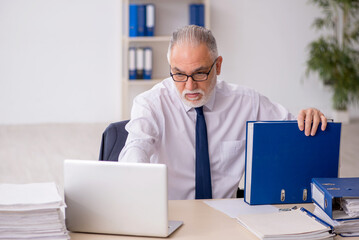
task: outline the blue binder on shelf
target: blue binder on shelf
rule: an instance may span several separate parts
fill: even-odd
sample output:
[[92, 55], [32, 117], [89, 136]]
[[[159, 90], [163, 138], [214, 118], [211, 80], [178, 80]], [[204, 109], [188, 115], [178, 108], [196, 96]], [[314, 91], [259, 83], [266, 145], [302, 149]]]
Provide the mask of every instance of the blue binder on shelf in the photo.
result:
[[198, 17], [197, 4], [190, 4], [189, 7], [189, 15], [190, 17], [189, 21], [189, 25], [197, 25], [198, 21]]
[[140, 47], [136, 48], [136, 78], [139, 79], [143, 79], [144, 67], [144, 48]]
[[348, 215], [343, 209], [341, 203], [345, 198], [355, 199], [359, 199], [359, 178], [312, 178], [312, 198], [315, 203], [330, 217], [336, 221], [354, 219]]
[[310, 187], [311, 179], [315, 177], [337, 177], [338, 175], [341, 123], [328, 123], [327, 127], [325, 131], [320, 130], [321, 125], [319, 125], [316, 135], [307, 137], [303, 132], [298, 129], [297, 121], [275, 121], [255, 122], [251, 121], [246, 124], [247, 135], [246, 139], [245, 172], [245, 186], [244, 201], [251, 205], [270, 204], [311, 203], [311, 189]]
[[146, 5], [140, 4], [138, 5], [137, 6], [137, 20], [138, 24], [137, 27], [137, 32], [138, 36], [145, 36], [146, 26]]
[[146, 7], [146, 26], [145, 35], [148, 36], [154, 36], [155, 28], [155, 5], [153, 4], [147, 4]]
[[204, 23], [205, 19], [204, 21], [205, 17], [204, 19], [205, 14], [204, 9], [204, 4], [198, 4], [197, 9], [199, 10], [197, 10], [198, 12], [197, 25], [203, 27], [205, 26], [205, 21]]
[[204, 18], [205, 14], [204, 8], [204, 4], [190, 4], [189, 7], [189, 24], [192, 25], [196, 25], [204, 27], [205, 26], [205, 22]]
[[132, 37], [137, 37], [138, 33], [137, 35], [138, 24], [137, 17], [138, 19], [137, 12], [137, 4], [130, 4], [129, 7], [129, 36]]
[[129, 47], [129, 79], [132, 80], [136, 79], [137, 74], [136, 71], [136, 48], [134, 47]]
[[147, 79], [148, 80], [152, 79], [152, 48], [150, 47], [145, 47], [144, 50], [144, 64], [143, 79]]

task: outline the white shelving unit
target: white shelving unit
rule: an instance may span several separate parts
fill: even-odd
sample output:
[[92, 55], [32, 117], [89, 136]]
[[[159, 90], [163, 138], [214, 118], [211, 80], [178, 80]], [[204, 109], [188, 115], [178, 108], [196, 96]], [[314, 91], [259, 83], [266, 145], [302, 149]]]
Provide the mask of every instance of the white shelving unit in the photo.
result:
[[[129, 119], [133, 98], [140, 93], [149, 89], [153, 86], [169, 76], [169, 66], [167, 60], [167, 51], [172, 32], [178, 28], [189, 24], [189, 5], [193, 3], [203, 3], [205, 6], [205, 25], [208, 29], [210, 25], [210, 11], [209, 0], [122, 0], [122, 9], [123, 13], [122, 20], [123, 24], [122, 43], [122, 64], [121, 68], [122, 76], [121, 78], [122, 98], [122, 119]], [[146, 4], [151, 3], [155, 5], [156, 12], [155, 29], [155, 37], [129, 37], [129, 4], [133, 4]], [[152, 47], [153, 53], [153, 61], [152, 80], [144, 80], [140, 79], [136, 80], [129, 80], [128, 61], [128, 49], [133, 46], [134, 47]]]

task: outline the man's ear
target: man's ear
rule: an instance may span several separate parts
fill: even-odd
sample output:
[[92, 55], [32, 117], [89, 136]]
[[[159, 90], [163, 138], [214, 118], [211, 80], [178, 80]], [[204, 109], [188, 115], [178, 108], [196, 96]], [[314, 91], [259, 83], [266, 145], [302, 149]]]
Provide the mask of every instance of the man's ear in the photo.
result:
[[222, 56], [219, 56], [216, 63], [216, 71], [217, 75], [220, 75], [221, 71], [221, 68], [223, 60]]

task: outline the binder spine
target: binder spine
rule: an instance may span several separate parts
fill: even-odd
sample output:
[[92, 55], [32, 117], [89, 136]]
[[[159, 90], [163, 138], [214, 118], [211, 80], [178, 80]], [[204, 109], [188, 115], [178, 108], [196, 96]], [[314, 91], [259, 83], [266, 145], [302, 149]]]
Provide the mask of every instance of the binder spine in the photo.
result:
[[204, 4], [198, 4], [197, 9], [198, 14], [197, 19], [198, 22], [197, 23], [198, 26], [204, 27], [205, 25], [205, 17]]
[[317, 182], [316, 184], [315, 179], [313, 179], [311, 184], [312, 194], [312, 200], [317, 203], [317, 205], [323, 209], [324, 211], [324, 195], [323, 191], [319, 188], [318, 187]]
[[137, 48], [136, 51], [136, 75], [137, 79], [143, 79], [144, 62], [144, 52], [143, 48]]
[[332, 198], [323, 188], [321, 184], [317, 182], [315, 178], [313, 179], [312, 180], [311, 186], [312, 190], [312, 199], [327, 215], [333, 219], [332, 206]]
[[138, 26], [137, 30], [138, 36], [145, 36], [146, 20], [146, 6], [141, 4], [137, 6], [137, 16]]
[[136, 79], [136, 48], [134, 47], [130, 47], [129, 50], [129, 79], [134, 80], [132, 79]]
[[204, 27], [205, 25], [205, 8], [204, 4], [190, 4], [189, 7], [189, 24], [191, 25], [195, 25]]
[[146, 6], [146, 36], [154, 36], [155, 26], [155, 5], [153, 4], [149, 4], [147, 5]]
[[135, 4], [130, 4], [129, 7], [129, 36], [132, 37], [137, 37], [138, 34], [137, 33], [138, 24], [137, 20], [138, 16], [137, 15], [137, 5]]
[[246, 139], [247, 139], [246, 144], [245, 166], [245, 178], [244, 201], [249, 204], [251, 204], [251, 184], [252, 178], [251, 174], [252, 164], [253, 141], [253, 137], [254, 123], [252, 122], [247, 122], [246, 125], [246, 130], [247, 134]]
[[196, 4], [190, 4], [189, 7], [189, 14], [190, 12], [189, 16], [190, 16], [189, 20], [189, 24], [192, 25], [197, 25], [198, 23], [197, 16], [198, 18], [198, 5]]
[[144, 50], [144, 67], [143, 78], [146, 79], [151, 79], [152, 77], [152, 48], [148, 47], [147, 46]]

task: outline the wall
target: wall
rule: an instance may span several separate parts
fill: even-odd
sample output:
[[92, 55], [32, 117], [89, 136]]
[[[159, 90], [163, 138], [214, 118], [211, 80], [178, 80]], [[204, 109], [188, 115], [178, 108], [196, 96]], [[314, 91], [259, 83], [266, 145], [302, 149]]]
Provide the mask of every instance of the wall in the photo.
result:
[[[314, 107], [321, 109], [328, 117], [332, 116], [331, 101], [332, 91], [323, 85], [315, 75], [306, 76], [307, 44], [319, 36], [311, 26], [314, 19], [320, 15], [320, 11], [308, 1], [298, 0], [240, 0], [225, 0], [223, 1], [211, 1], [211, 23], [212, 29], [217, 38], [219, 52], [224, 56], [222, 78], [231, 82], [248, 86], [256, 89], [273, 100], [282, 104], [296, 115], [301, 108]], [[351, 116], [359, 116], [358, 107], [351, 108]]]
[[[0, 124], [56, 122], [94, 122], [113, 121], [120, 118], [120, 87], [119, 82], [121, 17], [120, 0], [0, 0]], [[305, 77], [306, 45], [318, 36], [310, 27], [314, 18], [320, 13], [315, 7], [302, 0], [211, 0], [211, 27], [217, 39], [220, 53], [224, 56], [223, 69], [221, 77], [227, 81], [252, 87], [276, 101], [281, 103], [295, 114], [302, 108], [314, 106], [331, 116], [331, 90], [323, 87], [316, 76]], [[358, 106], [351, 111], [352, 116], [359, 116]]]
[[114, 0], [0, 0], [0, 124], [34, 123], [49, 122], [92, 122], [111, 121], [118, 118], [120, 107], [118, 76], [120, 49], [119, 41], [120, 37], [119, 2]]

